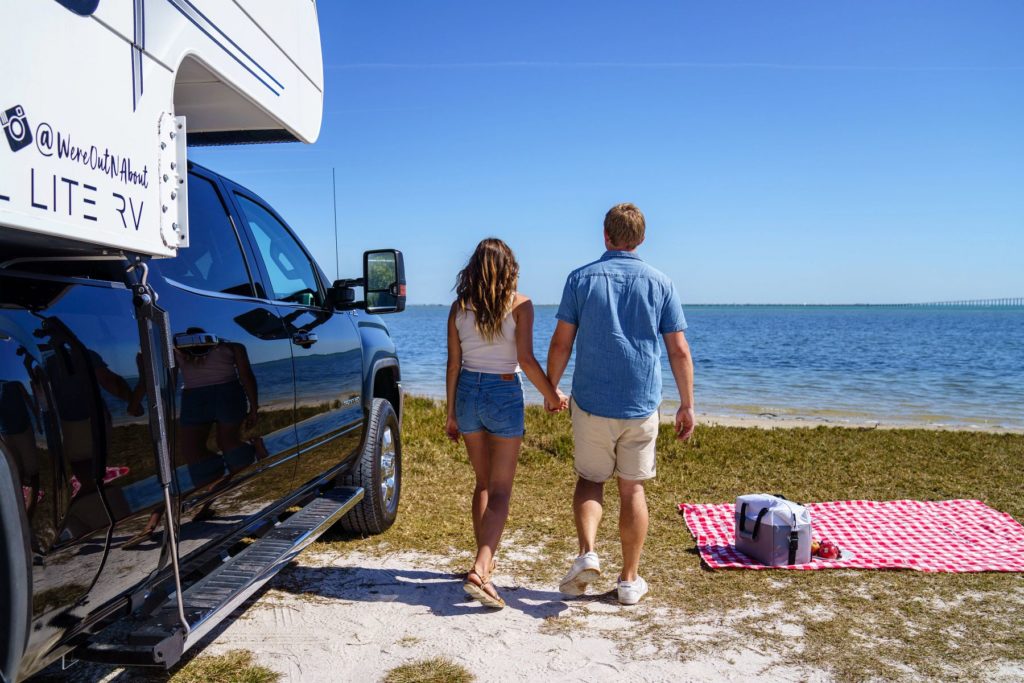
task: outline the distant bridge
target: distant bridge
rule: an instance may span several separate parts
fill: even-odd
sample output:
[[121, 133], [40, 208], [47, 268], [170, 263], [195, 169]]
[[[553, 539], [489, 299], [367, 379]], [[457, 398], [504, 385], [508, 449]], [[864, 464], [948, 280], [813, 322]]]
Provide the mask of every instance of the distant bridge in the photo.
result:
[[945, 301], [910, 304], [898, 304], [898, 306], [915, 307], [1020, 307], [1024, 306], [1024, 297], [1016, 298], [979, 299], [971, 300]]

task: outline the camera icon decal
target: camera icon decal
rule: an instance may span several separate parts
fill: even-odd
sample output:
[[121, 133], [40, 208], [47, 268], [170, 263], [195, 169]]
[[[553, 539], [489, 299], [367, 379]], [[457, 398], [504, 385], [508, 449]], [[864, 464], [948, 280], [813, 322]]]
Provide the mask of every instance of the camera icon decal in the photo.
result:
[[21, 105], [15, 105], [0, 114], [0, 125], [3, 129], [10, 147], [14, 153], [32, 143], [32, 133], [24, 109]]

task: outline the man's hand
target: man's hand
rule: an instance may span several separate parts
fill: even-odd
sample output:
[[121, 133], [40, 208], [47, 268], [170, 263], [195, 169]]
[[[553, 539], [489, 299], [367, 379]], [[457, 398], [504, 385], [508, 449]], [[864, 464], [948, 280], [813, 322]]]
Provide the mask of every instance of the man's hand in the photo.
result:
[[693, 433], [695, 425], [695, 414], [693, 408], [680, 407], [676, 413], [675, 424], [675, 430], [677, 435], [677, 439], [685, 441], [689, 439]]
[[250, 430], [254, 429], [257, 423], [258, 419], [258, 413], [256, 409], [251, 409], [247, 414], [244, 421], [244, 426]]
[[457, 444], [459, 441], [460, 433], [455, 416], [453, 415], [448, 415], [445, 430], [446, 435], [452, 442]]

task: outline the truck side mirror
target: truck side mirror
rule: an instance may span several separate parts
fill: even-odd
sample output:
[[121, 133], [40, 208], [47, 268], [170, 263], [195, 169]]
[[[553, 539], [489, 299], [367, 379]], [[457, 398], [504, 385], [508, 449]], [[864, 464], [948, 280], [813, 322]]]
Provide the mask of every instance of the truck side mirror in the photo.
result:
[[336, 280], [328, 292], [328, 302], [335, 308], [339, 310], [349, 310], [356, 307], [355, 284], [350, 280]]
[[406, 285], [403, 256], [400, 251], [392, 249], [364, 251], [363, 266], [363, 279], [365, 295], [365, 309], [368, 313], [379, 314], [400, 312], [405, 309], [406, 299]]

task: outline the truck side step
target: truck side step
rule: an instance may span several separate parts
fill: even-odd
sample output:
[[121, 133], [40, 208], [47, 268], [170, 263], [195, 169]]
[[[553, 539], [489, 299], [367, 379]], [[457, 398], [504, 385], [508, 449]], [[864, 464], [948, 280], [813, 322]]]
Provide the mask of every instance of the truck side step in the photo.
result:
[[178, 617], [176, 597], [172, 595], [150, 614], [141, 618], [129, 616], [114, 624], [75, 650], [74, 655], [78, 659], [119, 665], [172, 667], [187, 649], [200, 640], [318, 537], [348, 512], [363, 498], [364, 489], [355, 487], [339, 487], [324, 493], [183, 591], [185, 611], [190, 626], [187, 635]]

